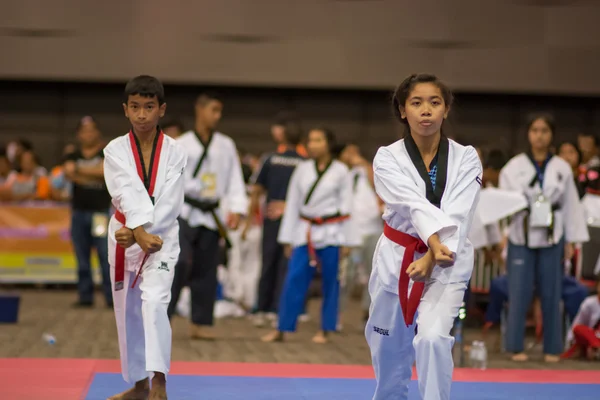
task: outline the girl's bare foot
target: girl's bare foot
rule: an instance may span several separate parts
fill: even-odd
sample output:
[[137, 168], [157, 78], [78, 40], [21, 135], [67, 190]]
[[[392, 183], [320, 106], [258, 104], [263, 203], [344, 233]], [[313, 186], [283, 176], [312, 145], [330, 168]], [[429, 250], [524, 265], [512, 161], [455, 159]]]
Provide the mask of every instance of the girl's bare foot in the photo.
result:
[[561, 356], [557, 355], [546, 354], [544, 357], [544, 361], [547, 363], [556, 363], [560, 361], [560, 357]]
[[261, 340], [266, 343], [281, 342], [284, 340], [284, 336], [283, 332], [276, 330], [274, 330], [267, 334], [262, 337]]
[[313, 343], [320, 344], [326, 344], [328, 341], [326, 333], [323, 331], [318, 331], [312, 339]]
[[528, 357], [527, 354], [523, 353], [515, 353], [511, 358], [511, 360], [517, 362], [524, 362], [528, 361]]

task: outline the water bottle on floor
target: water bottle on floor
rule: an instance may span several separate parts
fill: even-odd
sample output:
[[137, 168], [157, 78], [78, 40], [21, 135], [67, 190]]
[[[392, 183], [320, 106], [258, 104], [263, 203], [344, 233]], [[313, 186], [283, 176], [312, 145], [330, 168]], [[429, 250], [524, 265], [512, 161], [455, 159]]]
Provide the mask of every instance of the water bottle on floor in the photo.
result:
[[56, 343], [56, 339], [52, 334], [48, 333], [44, 333], [42, 336], [43, 340], [48, 344], [50, 345], [54, 345]]

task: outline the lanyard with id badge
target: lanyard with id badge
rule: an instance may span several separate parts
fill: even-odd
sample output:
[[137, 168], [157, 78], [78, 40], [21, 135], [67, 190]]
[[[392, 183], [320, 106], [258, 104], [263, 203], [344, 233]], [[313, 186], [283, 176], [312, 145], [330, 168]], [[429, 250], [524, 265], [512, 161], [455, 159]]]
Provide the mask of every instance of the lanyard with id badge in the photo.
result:
[[[550, 154], [540, 166], [530, 154], [529, 156], [535, 168], [536, 174], [529, 185], [532, 189], [537, 181], [539, 185], [534, 195], [533, 203], [531, 206], [529, 217], [529, 228], [545, 228], [553, 231], [553, 208], [551, 202], [543, 193], [543, 184], [546, 167], [552, 156]], [[551, 240], [552, 235], [549, 231], [549, 240]]]

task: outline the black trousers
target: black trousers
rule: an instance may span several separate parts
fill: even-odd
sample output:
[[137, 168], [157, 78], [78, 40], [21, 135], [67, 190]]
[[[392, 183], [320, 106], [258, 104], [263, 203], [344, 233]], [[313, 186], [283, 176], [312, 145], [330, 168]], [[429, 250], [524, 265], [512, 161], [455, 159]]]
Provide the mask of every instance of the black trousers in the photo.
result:
[[262, 312], [277, 312], [278, 305], [286, 274], [288, 261], [284, 253], [284, 246], [280, 245], [277, 240], [281, 220], [273, 220], [265, 219], [263, 226], [262, 253], [262, 269], [259, 282], [257, 311]]
[[172, 286], [170, 303], [168, 309], [169, 318], [174, 314], [181, 290], [184, 286], [190, 285], [192, 305], [191, 310], [191, 322], [197, 325], [212, 325], [214, 306], [216, 300], [217, 286], [217, 268], [220, 260], [219, 243], [220, 238], [218, 232], [202, 226], [196, 227], [190, 227], [186, 221], [179, 219], [180, 228], [179, 237], [181, 250], [178, 262], [175, 268], [175, 274]]

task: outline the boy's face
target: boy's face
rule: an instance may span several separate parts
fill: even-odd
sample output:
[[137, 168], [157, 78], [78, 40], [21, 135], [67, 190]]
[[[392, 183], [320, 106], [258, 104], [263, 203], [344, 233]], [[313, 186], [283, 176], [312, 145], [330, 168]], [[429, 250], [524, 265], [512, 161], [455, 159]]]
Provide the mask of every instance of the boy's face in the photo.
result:
[[145, 97], [136, 94], [128, 96], [127, 104], [123, 104], [125, 115], [129, 120], [135, 132], [139, 134], [148, 134], [156, 129], [160, 118], [164, 116], [166, 109], [166, 103], [160, 105], [156, 96], [152, 97]]
[[223, 105], [220, 101], [213, 99], [209, 99], [211, 100], [202, 101], [196, 104], [196, 114], [197, 118], [201, 121], [204, 126], [211, 131], [215, 130], [222, 116]]

